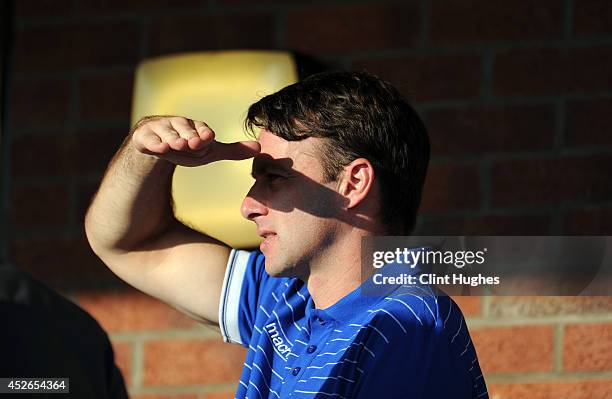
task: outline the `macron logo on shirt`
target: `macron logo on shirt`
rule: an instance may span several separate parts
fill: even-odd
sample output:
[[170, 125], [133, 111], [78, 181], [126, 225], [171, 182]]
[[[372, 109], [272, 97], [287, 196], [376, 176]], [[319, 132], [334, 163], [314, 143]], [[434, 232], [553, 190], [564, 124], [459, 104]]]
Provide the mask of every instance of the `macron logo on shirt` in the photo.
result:
[[277, 353], [286, 361], [287, 359], [287, 354], [291, 352], [291, 350], [288, 345], [286, 345], [283, 338], [279, 336], [279, 332], [275, 322], [273, 322], [264, 326], [264, 328], [268, 334], [274, 345]]

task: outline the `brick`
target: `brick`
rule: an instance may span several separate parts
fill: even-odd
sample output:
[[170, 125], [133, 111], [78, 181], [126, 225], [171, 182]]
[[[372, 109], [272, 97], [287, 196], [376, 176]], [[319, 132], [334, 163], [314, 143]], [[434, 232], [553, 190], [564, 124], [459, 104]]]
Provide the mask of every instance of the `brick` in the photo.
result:
[[194, 327], [196, 323], [169, 306], [154, 298], [133, 289], [125, 290], [89, 291], [82, 292], [76, 295], [76, 302], [85, 309], [109, 332], [143, 331], [175, 329], [188, 329]]
[[133, 74], [118, 73], [114, 74], [107, 74], [84, 77], [78, 81], [79, 92], [79, 117], [83, 120], [87, 121], [98, 120], [118, 120], [125, 121], [126, 125], [129, 125], [133, 85]]
[[546, 235], [550, 233], [551, 225], [551, 221], [550, 216], [543, 214], [529, 215], [494, 215], [474, 216], [470, 215], [464, 216], [439, 217], [423, 218], [423, 222], [417, 233], [423, 235]]
[[481, 315], [481, 297], [477, 296], [454, 296], [451, 298], [455, 301], [465, 317], [475, 317]]
[[518, 326], [516, 327], [494, 327], [471, 329], [471, 335], [478, 354], [480, 364], [484, 374], [495, 373], [540, 372], [547, 372], [552, 371], [553, 350], [553, 326]]
[[508, 51], [499, 53], [495, 58], [493, 88], [494, 94], [502, 96], [523, 95], [555, 95], [594, 91], [598, 92], [612, 88], [612, 80], [609, 73], [612, 68], [612, 46], [593, 46], [591, 47], [579, 47], [562, 50], [547, 48]]
[[217, 50], [224, 50], [234, 48], [246, 49], [275, 48], [275, 21], [271, 14], [261, 13], [253, 14], [213, 15], [181, 17], [164, 17], [153, 21], [150, 36], [150, 50], [152, 55], [158, 55], [182, 51]]
[[230, 391], [226, 392], [219, 392], [209, 393], [207, 394], [206, 399], [232, 399], [236, 396], [234, 392], [228, 392]]
[[132, 363], [133, 349], [132, 344], [124, 342], [116, 342], [112, 342], [113, 352], [114, 350], [115, 363], [121, 372], [126, 386], [128, 389], [132, 384]]
[[567, 315], [576, 315], [599, 314], [612, 313], [612, 297], [604, 296], [595, 296], [591, 297], [583, 296], [552, 296], [548, 297], [542, 296], [492, 296], [490, 302], [489, 313], [491, 317], [509, 318], [516, 317], [533, 317]]
[[431, 55], [400, 57], [396, 58], [365, 59], [356, 61], [352, 68], [356, 70], [366, 70], [394, 84], [407, 99], [412, 102], [424, 102], [438, 100], [477, 98], [480, 94], [482, 70], [480, 56], [471, 54], [458, 54], [456, 55]]
[[612, 33], [612, 4], [606, 0], [582, 0], [574, 3], [574, 34], [579, 36], [588, 35], [599, 35]]
[[423, 192], [423, 198], [421, 208], [422, 212], [444, 211], [474, 209], [478, 208], [480, 202], [481, 194], [479, 173], [476, 165], [470, 164], [448, 164], [432, 163], [429, 168]]
[[74, 162], [78, 167], [80, 172], [90, 174], [97, 174], [101, 179], [90, 181], [77, 182], [76, 192], [75, 209], [73, 210], [76, 216], [77, 223], [81, 226], [84, 221], [84, 217], [94, 195], [98, 190], [103, 173], [111, 160], [114, 153], [117, 152], [127, 133], [127, 127], [124, 129], [108, 129], [89, 131], [82, 131], [80, 136], [76, 140], [76, 147], [83, 149], [93, 149], [90, 151], [78, 151], [74, 156]]
[[612, 335], [612, 324], [585, 324], [583, 325], [569, 325], [565, 327], [563, 346], [563, 369], [567, 371], [587, 371], [610, 370], [612, 369]]
[[191, 394], [152, 394], [134, 395], [129, 398], [136, 399], [198, 399], [203, 398], [206, 396], [201, 396], [196, 393]]
[[18, 20], [34, 17], [43, 17], [62, 16], [71, 15], [73, 8], [73, 0], [20, 0], [15, 2], [15, 14]]
[[126, 122], [125, 127], [112, 129], [82, 130], [79, 135], [23, 135], [14, 139], [12, 145], [13, 150], [12, 165], [13, 175], [17, 177], [30, 177], [84, 175], [103, 172], [114, 154], [126, 136], [129, 128]]
[[46, 72], [72, 70], [77, 68], [110, 66], [115, 65], [133, 65], [137, 62], [140, 44], [139, 39], [140, 35], [138, 25], [131, 22], [119, 22], [115, 23], [107, 21], [103, 23], [72, 24], [63, 26], [22, 28], [17, 30], [15, 48], [15, 71], [20, 72], [33, 72], [37, 71]]
[[356, 4], [333, 6], [323, 6], [307, 8], [289, 12], [287, 16], [287, 40], [289, 48], [308, 53], [319, 53], [390, 49], [394, 48], [413, 47], [417, 44], [419, 32], [419, 10], [417, 1], [411, 1], [398, 4]]
[[612, 209], [606, 208], [601, 209], [590, 209], [569, 211], [563, 214], [562, 219], [562, 230], [564, 234], [585, 235], [612, 235]]
[[609, 176], [608, 171], [612, 169], [612, 156], [593, 156], [591, 157], [561, 157], [553, 159], [544, 159], [501, 161], [493, 165], [491, 174], [492, 192], [492, 202], [494, 206], [515, 206], [536, 205], [574, 201], [588, 201], [592, 202], [612, 200], [612, 187], [609, 183]]
[[516, 382], [503, 384], [499, 383], [489, 384], [489, 397], [497, 399], [548, 399], [552, 398], [575, 399], [608, 399], [612, 398], [612, 382], [608, 381], [587, 381], [582, 381], [560, 382], [562, 381], [529, 383], [525, 382]]
[[95, 16], [102, 15], [119, 15], [134, 14], [140, 16], [144, 14], [155, 13], [166, 11], [185, 11], [186, 9], [193, 8], [193, 11], [197, 11], [196, 7], [202, 3], [198, 0], [106, 0], [102, 1], [96, 0], [80, 0], [77, 4], [77, 13], [80, 15], [91, 15]]
[[436, 0], [431, 2], [431, 25], [430, 30], [431, 40], [438, 44], [457, 44], [498, 41], [519, 41], [555, 39], [560, 38], [562, 33], [563, 10], [564, 2], [559, 0], [532, 0], [510, 3], [503, 0], [475, 0], [467, 2], [462, 0]]
[[69, 120], [72, 99], [70, 86], [71, 84], [69, 80], [50, 79], [33, 79], [31, 80], [16, 80], [12, 89], [12, 109], [13, 125], [16, 129], [38, 127], [45, 127], [63, 125]]
[[116, 284], [118, 280], [98, 258], [94, 255], [85, 239], [84, 232], [82, 236], [74, 237], [57, 235], [53, 237], [43, 238], [13, 238], [9, 243], [9, 254], [12, 261], [41, 280], [55, 288], [107, 284]]
[[76, 192], [76, 210], [75, 208], [76, 218], [78, 223], [84, 223], [86, 213], [90, 205], [94, 195], [97, 191], [101, 182], [90, 182], [82, 183], [78, 184]]
[[503, 152], [546, 149], [552, 147], [555, 124], [555, 117], [553, 108], [549, 106], [521, 106], [517, 107], [488, 107], [432, 110], [424, 113], [424, 119], [429, 131], [433, 154], [441, 155], [470, 154], [482, 155], [492, 152]]
[[146, 343], [144, 349], [144, 368], [143, 383], [148, 386], [202, 384], [225, 383], [237, 383], [241, 372], [245, 356], [244, 348], [234, 345], [228, 345], [219, 340], [160, 340]]
[[129, 129], [127, 121], [124, 127], [110, 128], [90, 130], [82, 130], [79, 135], [75, 137], [74, 152], [73, 157], [80, 173], [86, 174], [103, 172], [114, 155], [119, 149], [122, 143], [127, 136]]
[[582, 147], [588, 146], [599, 147], [612, 147], [612, 136], [609, 129], [609, 117], [612, 112], [612, 99], [597, 100], [573, 101], [568, 103], [566, 109], [566, 135], [565, 140], [567, 146]]
[[9, 218], [11, 227], [19, 230], [26, 229], [48, 228], [69, 227], [70, 220], [71, 202], [70, 194], [66, 185], [62, 183], [60, 184], [14, 185], [11, 195], [11, 200], [9, 212]]
[[12, 145], [12, 166], [13, 176], [18, 177], [33, 177], [67, 175], [77, 171], [77, 169], [73, 158], [74, 150], [75, 137], [71, 135], [23, 135], [14, 139]]
[[305, 3], [305, 0], [213, 0], [215, 3], [224, 5], [247, 4], [275, 5], [296, 4]]

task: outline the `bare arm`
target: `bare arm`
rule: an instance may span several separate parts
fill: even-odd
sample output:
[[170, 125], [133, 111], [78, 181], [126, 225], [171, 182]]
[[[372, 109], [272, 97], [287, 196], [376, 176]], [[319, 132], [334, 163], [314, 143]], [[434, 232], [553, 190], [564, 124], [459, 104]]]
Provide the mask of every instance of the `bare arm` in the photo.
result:
[[197, 166], [223, 159], [242, 159], [254, 156], [260, 150], [257, 142], [223, 144], [215, 141], [213, 132], [203, 123], [179, 117], [156, 117], [141, 121], [110, 163], [100, 187], [88, 211], [85, 221], [86, 234], [93, 250], [115, 274], [133, 286], [164, 301], [199, 321], [214, 325], [218, 324], [218, 306], [223, 277], [230, 250], [225, 244], [182, 225], [174, 218], [171, 203], [171, 180], [175, 165]]

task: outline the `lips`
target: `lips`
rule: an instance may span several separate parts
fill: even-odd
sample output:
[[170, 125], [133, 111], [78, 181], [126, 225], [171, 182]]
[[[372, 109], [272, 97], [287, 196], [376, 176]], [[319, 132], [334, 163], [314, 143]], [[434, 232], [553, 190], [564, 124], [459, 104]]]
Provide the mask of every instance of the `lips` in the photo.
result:
[[270, 230], [263, 229], [259, 229], [258, 228], [257, 233], [260, 237], [267, 238], [273, 235], [276, 235], [276, 233]]
[[276, 233], [272, 231], [263, 229], [258, 229], [257, 233], [259, 236], [264, 238], [264, 240], [260, 245], [260, 249], [263, 253], [270, 245], [272, 240], [273, 241], [276, 237]]

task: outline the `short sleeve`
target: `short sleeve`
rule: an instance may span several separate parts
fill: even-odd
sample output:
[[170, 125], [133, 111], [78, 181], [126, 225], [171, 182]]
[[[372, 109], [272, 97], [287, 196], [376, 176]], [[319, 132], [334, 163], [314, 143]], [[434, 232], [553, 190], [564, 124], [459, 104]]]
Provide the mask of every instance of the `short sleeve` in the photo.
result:
[[260, 251], [235, 250], [231, 251], [226, 270], [221, 293], [219, 311], [219, 325], [224, 341], [239, 344], [247, 347], [253, 332], [253, 327], [262, 296], [268, 288], [270, 277], [265, 271], [264, 256]]
[[470, 399], [474, 397], [472, 383], [468, 372], [456, 364], [445, 338], [433, 330], [405, 317], [398, 316], [398, 312], [392, 317], [393, 312], [386, 312], [385, 317], [376, 317], [371, 324], [372, 333], [364, 344], [371, 348], [372, 353], [363, 352], [360, 361], [363, 373], [356, 387], [354, 399], [364, 399], [382, 396], [389, 399], [401, 399], [406, 398], [423, 399], [452, 398]]

